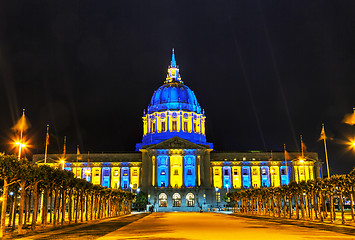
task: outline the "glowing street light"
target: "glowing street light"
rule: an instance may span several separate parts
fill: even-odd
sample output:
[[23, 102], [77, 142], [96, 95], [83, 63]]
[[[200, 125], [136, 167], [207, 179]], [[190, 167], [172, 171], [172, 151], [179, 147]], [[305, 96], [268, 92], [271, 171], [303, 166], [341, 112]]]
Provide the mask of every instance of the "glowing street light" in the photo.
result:
[[28, 146], [24, 143], [19, 142], [21, 141], [17, 141], [14, 143], [18, 146], [19, 150], [18, 155], [18, 159], [22, 158], [21, 157], [22, 148], [26, 148]]
[[60, 157], [60, 162], [62, 165], [62, 170], [64, 170], [65, 166], [65, 159], [61, 158]]

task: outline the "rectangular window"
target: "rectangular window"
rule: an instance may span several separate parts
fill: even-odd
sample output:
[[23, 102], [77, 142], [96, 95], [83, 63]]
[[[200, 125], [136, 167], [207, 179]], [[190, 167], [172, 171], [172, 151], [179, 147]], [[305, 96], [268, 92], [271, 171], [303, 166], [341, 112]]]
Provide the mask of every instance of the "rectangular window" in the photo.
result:
[[224, 175], [230, 175], [228, 173], [228, 169], [225, 169], [224, 171]]
[[165, 175], [165, 170], [161, 170], [161, 175]]
[[128, 170], [124, 170], [123, 174], [124, 176], [128, 176]]
[[262, 175], [267, 175], [266, 169], [264, 167], [262, 170]]
[[167, 131], [165, 129], [165, 121], [164, 121], [162, 122], [161, 123], [161, 131], [163, 132]]
[[286, 175], [286, 172], [284, 168], [282, 168], [281, 171], [281, 175]]
[[215, 169], [215, 174], [216, 176], [220, 175], [219, 170], [220, 169]]
[[258, 175], [257, 169], [253, 168], [252, 173], [254, 175]]
[[99, 176], [99, 172], [100, 174], [99, 170], [95, 170], [95, 176]]
[[178, 172], [178, 170], [176, 168], [174, 171], [174, 175], [179, 175]]
[[154, 121], [152, 124], [152, 132], [154, 133], [156, 130], [156, 125]]
[[239, 175], [238, 170], [239, 169], [234, 169], [234, 173], [232, 174], [236, 175]]
[[188, 123], [186, 120], [184, 123], [184, 131], [187, 132], [188, 130]]
[[132, 175], [134, 176], [138, 176], [138, 172], [137, 169], [134, 169]]
[[197, 127], [195, 122], [193, 125], [193, 131], [196, 132], [197, 132]]
[[119, 175], [119, 171], [118, 170], [114, 170], [114, 176], [118, 176]]
[[187, 175], [192, 175], [192, 170], [190, 169], [187, 170]]
[[220, 192], [216, 192], [216, 202], [219, 203], [221, 202]]
[[172, 122], [172, 131], [177, 131], [177, 121], [175, 120], [173, 121]]

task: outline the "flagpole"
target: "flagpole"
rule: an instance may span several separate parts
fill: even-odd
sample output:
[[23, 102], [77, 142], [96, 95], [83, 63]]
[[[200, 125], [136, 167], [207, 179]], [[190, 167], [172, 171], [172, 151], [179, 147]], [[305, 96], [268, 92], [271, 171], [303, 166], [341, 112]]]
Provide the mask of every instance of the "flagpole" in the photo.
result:
[[284, 152], [285, 162], [286, 170], [287, 184], [289, 184], [288, 177], [287, 161], [286, 156], [286, 146], [284, 143]]
[[21, 122], [20, 135], [19, 147], [18, 160], [20, 160], [21, 156], [22, 145], [23, 143], [22, 144], [23, 136], [23, 130], [25, 123], [25, 109], [23, 109], [23, 114], [21, 118]]
[[324, 126], [324, 122], [322, 125], [322, 133], [324, 129], [324, 138], [323, 136], [324, 143], [325, 153], [327, 168], [327, 174], [329, 179], [330, 177], [329, 167], [328, 158], [327, 149], [326, 142], [326, 138]]
[[304, 146], [303, 142], [302, 135], [300, 135], [301, 142], [301, 146], [302, 158], [304, 158]]
[[49, 124], [47, 124], [46, 137], [45, 152], [45, 157], [44, 162], [46, 165], [47, 161], [47, 151], [48, 147], [49, 133]]
[[64, 136], [64, 141], [63, 150], [63, 154], [62, 158], [65, 159], [66, 157], [66, 136]]

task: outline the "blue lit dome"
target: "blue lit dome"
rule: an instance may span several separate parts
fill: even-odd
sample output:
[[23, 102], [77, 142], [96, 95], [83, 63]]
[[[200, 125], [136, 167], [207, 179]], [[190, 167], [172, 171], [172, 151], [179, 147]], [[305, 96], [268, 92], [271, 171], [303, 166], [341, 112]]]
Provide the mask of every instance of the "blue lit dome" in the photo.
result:
[[212, 150], [213, 144], [206, 142], [205, 127], [205, 115], [198, 102], [194, 93], [189, 87], [185, 85], [181, 79], [178, 66], [176, 64], [174, 50], [173, 50], [171, 63], [168, 69], [167, 76], [164, 84], [155, 91], [148, 106], [147, 112], [144, 112], [143, 118], [143, 136], [142, 143], [137, 143], [136, 148], [137, 152], [141, 147], [159, 143], [176, 136], [197, 144], [209, 145]]
[[173, 110], [183, 110], [190, 111], [198, 113], [201, 113], [201, 108], [197, 101], [196, 97], [193, 91], [189, 87], [185, 85], [181, 82], [176, 81], [172, 81], [164, 84], [156, 90], [154, 94], [148, 107], [148, 113], [160, 111]]

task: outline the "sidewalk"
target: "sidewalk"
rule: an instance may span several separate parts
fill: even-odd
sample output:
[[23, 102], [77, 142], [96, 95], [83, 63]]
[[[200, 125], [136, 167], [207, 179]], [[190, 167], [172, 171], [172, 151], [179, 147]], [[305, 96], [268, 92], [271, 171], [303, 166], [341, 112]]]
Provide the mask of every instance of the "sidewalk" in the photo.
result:
[[331, 231], [344, 234], [351, 235], [355, 235], [355, 223], [351, 223], [341, 224], [341, 219], [340, 222], [339, 224], [339, 218], [338, 216], [335, 223], [321, 222], [319, 220], [315, 220], [313, 221], [292, 219], [281, 217], [280, 218], [276, 217], [261, 215], [256, 215], [236, 213], [232, 213], [231, 216], [261, 220], [267, 221], [280, 224], [296, 225], [297, 226], [309, 228], [315, 228], [319, 230]]
[[18, 239], [27, 240], [37, 238], [47, 238], [53, 235], [56, 235], [75, 230], [105, 222], [119, 219], [123, 219], [134, 215], [141, 214], [139, 213], [130, 213], [132, 214], [113, 217], [111, 217], [99, 220], [94, 220], [86, 222], [81, 222], [70, 224], [66, 224], [62, 226], [60, 225], [53, 227], [52, 225], [48, 225], [42, 226], [41, 225], [37, 226], [37, 230], [33, 231], [29, 230], [27, 233], [23, 234], [19, 234], [16, 232], [8, 234], [4, 239]]

